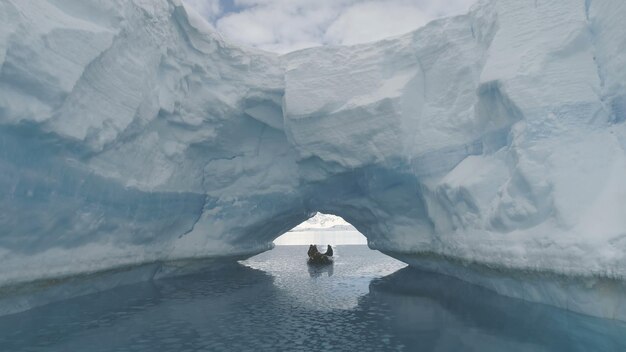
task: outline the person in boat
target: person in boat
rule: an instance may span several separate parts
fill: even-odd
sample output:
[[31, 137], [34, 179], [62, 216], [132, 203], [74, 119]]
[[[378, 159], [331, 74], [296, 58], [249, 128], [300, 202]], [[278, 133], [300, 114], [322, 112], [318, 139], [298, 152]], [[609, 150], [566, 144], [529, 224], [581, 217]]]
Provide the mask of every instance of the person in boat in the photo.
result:
[[310, 259], [314, 259], [316, 256], [320, 254], [319, 250], [318, 250], [316, 245], [311, 244], [307, 252], [308, 255]]
[[307, 253], [309, 257], [309, 260], [311, 263], [326, 264], [330, 263], [332, 261], [330, 258], [333, 254], [333, 250], [331, 246], [329, 244], [327, 251], [324, 253], [319, 252], [316, 245], [311, 244]]

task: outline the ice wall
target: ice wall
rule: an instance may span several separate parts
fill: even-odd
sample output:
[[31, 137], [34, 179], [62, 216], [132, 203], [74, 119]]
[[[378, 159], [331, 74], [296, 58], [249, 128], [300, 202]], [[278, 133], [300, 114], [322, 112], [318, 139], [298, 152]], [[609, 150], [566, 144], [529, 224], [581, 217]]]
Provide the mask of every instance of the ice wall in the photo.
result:
[[[0, 272], [0, 285], [172, 259], [248, 253], [268, 248], [268, 239], [308, 218], [309, 213], [300, 206], [295, 153], [285, 137], [282, 120], [283, 72], [280, 60], [274, 55], [235, 48], [207, 29], [199, 17], [177, 1], [88, 1], [80, 0], [18, 1], [1, 0], [0, 5], [0, 214], [0, 257], [4, 267]], [[283, 209], [290, 209], [290, 216], [276, 217]], [[239, 240], [253, 234], [261, 239]]]
[[[620, 3], [600, 8], [589, 2], [534, 2], [501, 0], [479, 4], [470, 15], [437, 21], [416, 32], [371, 45], [305, 50], [287, 56], [285, 109], [287, 131], [305, 167], [362, 176], [358, 198], [331, 204], [332, 211], [346, 218], [368, 235], [374, 247], [393, 252], [427, 253], [509, 268], [554, 271], [567, 274], [624, 277], [626, 218], [623, 206], [626, 202], [626, 173], [624, 111], [618, 102], [624, 97], [623, 54], [607, 47], [624, 45], [626, 36], [612, 18], [617, 13], [626, 14], [626, 7]], [[318, 176], [312, 171], [302, 177], [312, 179]]]
[[[340, 215], [367, 236], [371, 246], [425, 269], [445, 272], [510, 294], [498, 279], [538, 274], [581, 281], [583, 287], [603, 289], [593, 280], [615, 280], [610, 295], [617, 306], [626, 296], [620, 283], [626, 278], [626, 61], [626, 30], [621, 24], [626, 8], [622, 0], [586, 1], [484, 0], [466, 15], [435, 21], [412, 33], [375, 43], [348, 47], [321, 47], [280, 56], [234, 46], [219, 37], [190, 9], [177, 0], [79, 0], [16, 1], [0, 0], [0, 261], [0, 285], [6, 286], [54, 277], [171, 260], [248, 254], [268, 249], [272, 240], [318, 211]], [[524, 298], [567, 307], [573, 306], [559, 295], [519, 294]], [[626, 312], [577, 304], [575, 310], [626, 319]], [[527, 290], [540, 291], [546, 287], [540, 283]]]

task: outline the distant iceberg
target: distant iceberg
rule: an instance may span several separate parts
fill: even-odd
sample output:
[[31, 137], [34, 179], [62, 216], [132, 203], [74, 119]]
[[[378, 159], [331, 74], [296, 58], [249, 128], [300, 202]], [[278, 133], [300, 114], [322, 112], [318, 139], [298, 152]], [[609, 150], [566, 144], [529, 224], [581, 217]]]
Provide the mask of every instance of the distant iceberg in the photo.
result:
[[290, 232], [315, 231], [356, 231], [356, 229], [350, 224], [340, 217], [330, 214], [316, 213], [314, 216], [290, 230]]

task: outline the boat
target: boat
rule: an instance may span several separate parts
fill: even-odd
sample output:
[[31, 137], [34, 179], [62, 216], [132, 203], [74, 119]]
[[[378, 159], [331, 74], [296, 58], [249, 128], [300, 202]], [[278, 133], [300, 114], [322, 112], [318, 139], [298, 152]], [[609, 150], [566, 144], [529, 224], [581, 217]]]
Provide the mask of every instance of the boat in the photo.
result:
[[309, 258], [307, 262], [310, 265], [326, 265], [333, 264], [333, 260], [332, 258], [328, 256], [323, 254], [319, 254]]

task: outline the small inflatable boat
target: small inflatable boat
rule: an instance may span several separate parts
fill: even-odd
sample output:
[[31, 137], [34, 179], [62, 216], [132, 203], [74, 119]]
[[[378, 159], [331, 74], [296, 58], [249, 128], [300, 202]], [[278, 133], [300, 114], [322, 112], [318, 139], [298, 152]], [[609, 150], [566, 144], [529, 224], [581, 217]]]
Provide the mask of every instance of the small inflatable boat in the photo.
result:
[[334, 253], [331, 245], [328, 245], [325, 253], [320, 253], [318, 250], [316, 245], [311, 244], [307, 253], [309, 257], [308, 264], [313, 265], [327, 265], [333, 263], [332, 257]]
[[332, 264], [334, 260], [330, 257], [326, 255], [321, 254], [309, 258], [307, 262], [310, 265], [325, 265]]

